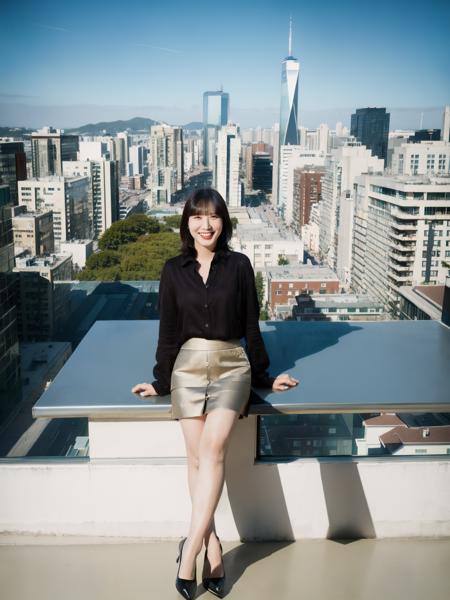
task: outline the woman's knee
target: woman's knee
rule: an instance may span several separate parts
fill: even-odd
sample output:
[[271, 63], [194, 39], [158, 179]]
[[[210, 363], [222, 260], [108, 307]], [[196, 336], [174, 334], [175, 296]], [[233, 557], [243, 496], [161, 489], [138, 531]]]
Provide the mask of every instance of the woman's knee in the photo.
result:
[[199, 466], [199, 458], [198, 454], [189, 454], [187, 458], [189, 466], [194, 469], [198, 470]]
[[199, 462], [206, 461], [223, 462], [225, 458], [226, 448], [225, 442], [218, 440], [213, 437], [203, 437], [200, 443], [199, 454]]

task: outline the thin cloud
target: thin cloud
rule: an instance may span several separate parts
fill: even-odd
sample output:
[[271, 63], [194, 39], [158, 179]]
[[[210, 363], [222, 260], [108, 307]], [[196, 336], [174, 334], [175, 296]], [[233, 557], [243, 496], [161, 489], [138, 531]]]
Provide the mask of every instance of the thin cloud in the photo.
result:
[[33, 95], [18, 94], [10, 93], [0, 93], [0, 98], [39, 98], [39, 96]]
[[180, 52], [182, 51], [171, 48], [157, 46], [139, 43], [136, 43], [132, 45], [134, 46], [146, 48], [159, 50], [171, 53], [182, 53]]
[[72, 33], [72, 31], [65, 28], [49, 25], [38, 23], [33, 23], [33, 26], [50, 30], [68, 33]]

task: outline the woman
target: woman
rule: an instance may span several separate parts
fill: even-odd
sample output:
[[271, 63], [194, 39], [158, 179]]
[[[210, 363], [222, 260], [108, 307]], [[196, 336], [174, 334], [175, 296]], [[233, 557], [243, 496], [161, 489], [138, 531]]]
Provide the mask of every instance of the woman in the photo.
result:
[[[180, 228], [182, 244], [181, 254], [166, 261], [161, 274], [159, 294], [160, 327], [153, 382], [137, 384], [131, 390], [145, 396], [171, 394], [172, 417], [180, 421], [185, 441], [188, 463], [188, 482], [192, 503], [192, 515], [188, 536], [180, 541], [176, 588], [184, 598], [194, 598], [196, 591], [196, 558], [205, 542], [205, 555], [202, 578], [204, 587], [222, 598], [224, 591], [224, 573], [221, 544], [215, 530], [214, 515], [224, 483], [224, 461], [230, 435], [237, 419], [248, 415], [251, 385], [283, 392], [299, 382], [285, 373], [273, 378], [267, 372], [269, 361], [259, 327], [259, 308], [252, 265], [245, 254], [229, 250], [228, 243], [232, 235], [232, 225], [225, 201], [215, 189], [200, 189], [191, 194], [184, 207]], [[249, 358], [239, 342], [245, 335]]]

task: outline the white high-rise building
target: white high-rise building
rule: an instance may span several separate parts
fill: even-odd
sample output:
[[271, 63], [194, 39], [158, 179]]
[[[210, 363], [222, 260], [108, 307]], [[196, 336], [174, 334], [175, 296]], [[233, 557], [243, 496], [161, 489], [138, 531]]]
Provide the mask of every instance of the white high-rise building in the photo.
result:
[[448, 265], [450, 260], [450, 177], [424, 176], [385, 176], [367, 175], [355, 178], [355, 195], [356, 199], [353, 244], [352, 289], [359, 292], [368, 292], [381, 300], [397, 317], [399, 302], [399, 287], [423, 284], [442, 285], [450, 272]]
[[129, 155], [129, 151], [131, 143], [130, 142], [130, 138], [128, 132], [124, 131], [125, 132], [120, 132], [117, 134], [117, 138], [123, 140], [124, 162], [127, 163], [130, 161]]
[[107, 141], [93, 140], [86, 140], [82, 139], [79, 144], [78, 160], [83, 161], [89, 160], [93, 160], [110, 159], [110, 153]]
[[[299, 61], [292, 54], [292, 20], [290, 20], [289, 29], [288, 56], [282, 61], [281, 80], [280, 109], [279, 138], [278, 149], [285, 145], [294, 145], [298, 146], [300, 144], [299, 133], [298, 110], [298, 92], [299, 72], [300, 68]], [[279, 202], [279, 168], [280, 162], [279, 149], [277, 153], [274, 143], [273, 166], [272, 205], [278, 206]]]
[[308, 131], [306, 127], [301, 126], [300, 128], [299, 126], [299, 145], [305, 148], [307, 147], [307, 133]]
[[276, 210], [278, 203], [279, 176], [279, 156], [280, 152], [279, 139], [280, 139], [279, 132], [279, 124], [275, 123], [273, 127], [273, 139], [274, 143], [273, 148], [273, 159], [272, 182], [272, 192], [271, 201], [272, 205]]
[[339, 137], [343, 135], [343, 125], [341, 121], [337, 122], [335, 128], [335, 132], [336, 136], [340, 136]]
[[75, 239], [85, 239], [92, 238], [92, 231], [90, 227], [89, 194], [89, 178], [84, 176], [76, 177], [50, 176], [41, 178], [34, 178], [18, 182], [18, 190], [19, 204], [25, 204], [28, 211], [40, 212], [53, 211], [53, 224], [55, 248], [58, 252], [60, 248], [60, 242]]
[[321, 256], [338, 275], [340, 280], [344, 285], [349, 283], [351, 266], [348, 262], [349, 253], [348, 247], [351, 237], [352, 218], [353, 186], [355, 177], [364, 173], [383, 173], [384, 161], [372, 155], [370, 150], [358, 142], [351, 142], [346, 145], [332, 151], [331, 156], [327, 160], [325, 166], [325, 172], [322, 182], [322, 199], [319, 204], [320, 214], [319, 248]]
[[241, 207], [241, 184], [240, 180], [241, 142], [239, 127], [234, 124], [230, 123], [219, 130], [216, 151], [216, 156], [214, 176], [215, 187], [222, 196], [229, 207]]
[[281, 89], [280, 118], [280, 146], [289, 144], [294, 145], [299, 145], [298, 120], [298, 87], [300, 66], [298, 60], [292, 56], [292, 20], [290, 20], [289, 36], [288, 55], [282, 62]]
[[152, 204], [170, 203], [175, 192], [182, 189], [184, 184], [184, 159], [183, 132], [181, 127], [173, 127], [166, 125], [151, 126], [150, 138], [151, 148], [151, 192]]
[[450, 142], [450, 106], [445, 106], [443, 113], [443, 119], [441, 131], [441, 140], [445, 142]]
[[101, 160], [69, 161], [63, 163], [63, 168], [64, 176], [69, 177], [77, 177], [81, 176], [89, 178], [89, 189], [88, 193], [89, 201], [89, 210], [90, 220], [92, 224], [93, 238], [98, 239], [115, 221], [119, 220], [119, 186], [118, 161]]
[[391, 159], [391, 173], [394, 175], [412, 175], [435, 174], [444, 175], [450, 173], [450, 142], [438, 141], [423, 141], [419, 143], [403, 143], [394, 147]]
[[147, 175], [146, 160], [146, 156], [147, 152], [145, 147], [142, 145], [134, 145], [129, 148], [129, 163], [131, 166], [131, 175]]
[[278, 202], [277, 210], [288, 226], [293, 222], [294, 194], [294, 169], [300, 167], [305, 167], [306, 165], [317, 166], [325, 166], [326, 154], [318, 151], [310, 151], [299, 145], [288, 145], [280, 147], [279, 178]]
[[326, 154], [329, 150], [329, 128], [327, 124], [320, 124], [318, 131], [318, 150]]

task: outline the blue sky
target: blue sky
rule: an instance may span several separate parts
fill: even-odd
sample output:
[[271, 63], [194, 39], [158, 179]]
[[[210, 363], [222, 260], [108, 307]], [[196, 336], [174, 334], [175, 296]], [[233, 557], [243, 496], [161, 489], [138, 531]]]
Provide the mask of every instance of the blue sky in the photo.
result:
[[441, 106], [450, 103], [450, 2], [433, 0], [422, 2], [399, 0], [321, 2], [273, 1], [182, 2], [178, 0], [154, 1], [150, 0], [57, 2], [42, 0], [35, 2], [25, 0], [3, 6], [0, 33], [3, 48], [9, 49], [0, 64], [0, 125], [40, 126], [46, 124], [69, 127], [93, 121], [144, 116], [179, 124], [201, 119], [201, 97], [204, 90], [222, 88], [230, 93], [231, 118], [244, 126], [270, 126], [278, 119], [281, 59], [287, 54], [288, 21], [292, 13], [294, 30], [293, 53], [301, 61], [299, 107], [301, 123], [311, 127], [327, 121], [333, 126], [337, 117], [348, 123], [352, 109], [364, 106], [386, 106], [395, 113], [396, 127], [418, 126], [420, 112], [424, 111], [423, 126], [440, 126]]

